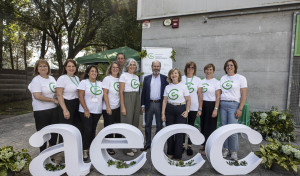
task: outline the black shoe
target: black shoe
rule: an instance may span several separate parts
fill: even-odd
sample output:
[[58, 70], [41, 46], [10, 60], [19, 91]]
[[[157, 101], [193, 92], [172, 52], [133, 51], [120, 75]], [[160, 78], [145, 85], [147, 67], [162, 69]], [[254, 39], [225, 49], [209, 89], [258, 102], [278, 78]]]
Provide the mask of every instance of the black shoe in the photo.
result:
[[193, 151], [190, 146], [187, 148], [187, 155], [189, 156], [193, 155]]
[[151, 147], [149, 146], [145, 146], [144, 148], [139, 151], [145, 151], [149, 149]]

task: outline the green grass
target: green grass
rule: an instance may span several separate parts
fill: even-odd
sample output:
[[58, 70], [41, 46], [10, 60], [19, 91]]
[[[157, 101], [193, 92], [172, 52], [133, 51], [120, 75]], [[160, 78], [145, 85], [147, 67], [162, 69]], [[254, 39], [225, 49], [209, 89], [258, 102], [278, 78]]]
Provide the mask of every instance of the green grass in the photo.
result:
[[32, 99], [28, 99], [28, 100], [17, 101], [3, 104], [0, 104], [0, 115], [16, 115], [25, 114], [33, 111], [32, 106]]

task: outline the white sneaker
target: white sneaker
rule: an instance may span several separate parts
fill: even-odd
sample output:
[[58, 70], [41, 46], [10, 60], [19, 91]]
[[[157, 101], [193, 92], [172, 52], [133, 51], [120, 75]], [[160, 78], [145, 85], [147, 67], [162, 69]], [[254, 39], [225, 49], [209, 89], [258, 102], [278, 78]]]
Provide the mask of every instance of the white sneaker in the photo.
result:
[[137, 149], [132, 149], [131, 148], [132, 152], [136, 153], [137, 151]]
[[223, 156], [223, 158], [227, 157], [230, 153], [228, 149], [224, 148], [224, 150], [222, 154]]
[[134, 153], [132, 152], [127, 152], [126, 155], [129, 156], [133, 157], [134, 155]]
[[234, 160], [238, 160], [237, 153], [238, 152], [231, 152], [231, 156], [230, 159]]

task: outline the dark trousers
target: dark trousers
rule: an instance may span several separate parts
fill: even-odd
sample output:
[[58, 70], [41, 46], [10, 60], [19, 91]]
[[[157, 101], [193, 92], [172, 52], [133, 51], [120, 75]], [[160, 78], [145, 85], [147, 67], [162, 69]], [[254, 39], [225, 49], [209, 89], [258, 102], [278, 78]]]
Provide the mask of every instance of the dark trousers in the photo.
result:
[[[179, 105], [177, 106], [167, 103], [165, 112], [166, 120], [166, 125], [168, 126], [174, 124], [185, 124], [186, 122], [186, 118], [184, 118], [181, 114], [185, 111], [186, 107], [185, 105]], [[179, 133], [170, 137], [167, 141], [167, 154], [169, 155], [173, 155], [173, 158], [176, 159], [181, 159], [182, 157], [182, 146], [184, 133]]]
[[[188, 113], [187, 124], [194, 126], [194, 123], [197, 115], [197, 111], [191, 111]], [[192, 143], [189, 137], [188, 138], [188, 145], [191, 145]], [[183, 143], [185, 143], [185, 136], [186, 136], [184, 133]]]
[[[58, 112], [58, 123], [69, 124], [74, 126], [78, 128], [82, 135], [82, 127], [79, 114], [79, 100], [78, 98], [76, 99], [68, 100], [64, 99], [65, 104], [70, 114], [70, 118], [65, 120], [62, 108], [59, 105]], [[59, 135], [59, 142], [62, 143], [63, 141], [62, 137], [63, 136]]]
[[159, 132], [162, 128], [161, 112], [162, 104], [160, 102], [154, 103], [156, 102], [150, 102], [149, 108], [146, 110], [145, 115], [145, 124], [146, 122], [145, 128], [145, 132], [146, 142], [145, 146], [150, 146], [151, 144], [151, 131], [153, 118], [153, 114], [155, 115], [156, 123], [156, 132], [155, 134]]
[[[106, 127], [112, 124], [119, 123], [120, 123], [120, 107], [112, 110], [112, 114], [111, 115], [107, 114], [107, 111], [105, 110], [103, 110], [104, 126], [105, 127]], [[107, 138], [113, 138], [114, 136], [114, 134], [110, 134], [105, 137]], [[115, 138], [121, 138], [122, 136], [123, 135], [117, 134], [115, 134]]]
[[64, 99], [65, 104], [70, 114], [70, 118], [69, 119], [65, 119], [64, 116], [63, 111], [61, 107], [59, 107], [59, 123], [61, 123], [73, 125], [77, 127], [76, 124], [77, 126], [80, 122], [79, 111], [78, 112], [79, 106], [79, 99], [75, 99], [69, 100]]
[[215, 129], [216, 131], [217, 123], [217, 117], [212, 118], [212, 114], [214, 110], [215, 105], [215, 101], [203, 101], [203, 110], [201, 116], [201, 123], [200, 128], [201, 126], [201, 132], [204, 136], [205, 137], [205, 141], [202, 145], [206, 146], [205, 145], [208, 138]]
[[[37, 132], [38, 131], [45, 127], [49, 125], [56, 124], [58, 123], [58, 114], [57, 107], [54, 108], [45, 110], [38, 111], [34, 111], [34, 116], [36, 128]], [[51, 139], [48, 141], [50, 146], [56, 145], [57, 141], [57, 134], [55, 134], [51, 133]], [[40, 148], [40, 152], [41, 152], [46, 149], [47, 145], [47, 143], [44, 143]]]
[[90, 146], [92, 142], [95, 137], [96, 133], [96, 128], [101, 115], [102, 114], [94, 114], [90, 113], [90, 117], [88, 118], [83, 115], [85, 114], [80, 112], [80, 116], [83, 128], [82, 132], [83, 146], [83, 150], [89, 150]]

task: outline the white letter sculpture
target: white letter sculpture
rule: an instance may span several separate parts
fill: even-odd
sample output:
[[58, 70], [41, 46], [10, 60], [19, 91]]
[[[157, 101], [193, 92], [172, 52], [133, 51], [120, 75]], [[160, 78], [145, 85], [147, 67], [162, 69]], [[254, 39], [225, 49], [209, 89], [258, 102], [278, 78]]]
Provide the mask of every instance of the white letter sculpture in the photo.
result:
[[[50, 133], [57, 133], [63, 136], [64, 143], [53, 146], [43, 151], [35, 158], [31, 162], [29, 167], [30, 173], [34, 176], [58, 176], [66, 173], [69, 175], [76, 176], [87, 175], [90, 171], [91, 163], [84, 163], [82, 153], [82, 140], [80, 132], [77, 128], [71, 125], [65, 124], [57, 124], [51, 125], [45, 127], [39, 131], [35, 133], [30, 137], [29, 142], [33, 147], [40, 147], [51, 138]], [[49, 162], [53, 164], [49, 158], [50, 156], [63, 151], [65, 155], [65, 169], [58, 171], [47, 171], [44, 167], [45, 164], [49, 163]]]
[[248, 137], [249, 142], [253, 144], [259, 144], [262, 140], [261, 134], [256, 131], [245, 125], [237, 124], [230, 124], [221, 127], [214, 131], [207, 140], [205, 149], [206, 155], [208, 159], [211, 163], [215, 170], [224, 175], [243, 175], [247, 174], [256, 168], [260, 164], [262, 160], [258, 157], [252, 152], [244, 158], [238, 161], [244, 160], [248, 163], [247, 166], [231, 166], [226, 163], [227, 160], [223, 158], [222, 153], [222, 148], [224, 143], [227, 138], [233, 134], [238, 133], [244, 133], [243, 137]]
[[[129, 175], [133, 174], [141, 168], [145, 164], [146, 160], [146, 152], [143, 152], [140, 156], [133, 160], [128, 161], [129, 163], [135, 160], [136, 164], [127, 168], [119, 169], [113, 166], [108, 167], [108, 160], [116, 160], [107, 153], [107, 149], [110, 148], [124, 149], [127, 148], [143, 148], [144, 138], [142, 132], [137, 128], [131, 125], [126, 124], [122, 123], [117, 124], [113, 124], [106, 127], [100, 131], [100, 132], [93, 141], [90, 148], [90, 157], [91, 161], [96, 169], [100, 172], [105, 175]], [[117, 133], [122, 135], [126, 138], [104, 138], [109, 134], [113, 133]]]
[[165, 155], [164, 150], [164, 146], [168, 138], [178, 133], [184, 133], [188, 134], [193, 144], [198, 145], [202, 144], [205, 140], [204, 136], [200, 133], [198, 129], [190, 125], [182, 124], [174, 124], [176, 125], [171, 125], [164, 128], [157, 133], [154, 137], [152, 141], [151, 148], [151, 155], [152, 163], [157, 170], [161, 173], [165, 175], [190, 175], [194, 173], [201, 168], [205, 161], [199, 153], [192, 158], [185, 162], [188, 162], [193, 159], [196, 164], [194, 166], [184, 167], [177, 167], [168, 163], [168, 157]]

